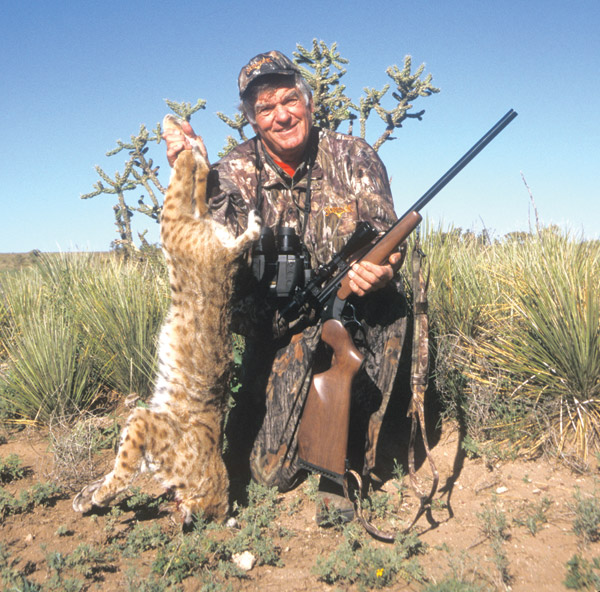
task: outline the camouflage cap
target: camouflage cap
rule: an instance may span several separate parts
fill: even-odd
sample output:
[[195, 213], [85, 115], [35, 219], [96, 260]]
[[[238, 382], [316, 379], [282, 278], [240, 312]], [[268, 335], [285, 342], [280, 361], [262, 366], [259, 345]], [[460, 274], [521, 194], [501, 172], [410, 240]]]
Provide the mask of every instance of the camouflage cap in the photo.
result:
[[283, 54], [278, 51], [274, 50], [267, 53], [263, 53], [259, 54], [250, 60], [241, 70], [238, 79], [238, 85], [240, 97], [245, 93], [249, 85], [261, 76], [270, 74], [293, 75], [300, 72], [299, 67]]

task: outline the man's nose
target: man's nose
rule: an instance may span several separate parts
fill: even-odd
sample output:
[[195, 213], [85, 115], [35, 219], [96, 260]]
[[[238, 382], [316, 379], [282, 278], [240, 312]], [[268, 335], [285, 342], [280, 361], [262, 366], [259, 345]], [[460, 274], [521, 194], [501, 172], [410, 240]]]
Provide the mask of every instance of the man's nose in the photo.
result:
[[274, 115], [276, 120], [279, 122], [284, 121], [286, 121], [290, 116], [289, 112], [286, 107], [281, 104], [277, 104], [275, 107]]

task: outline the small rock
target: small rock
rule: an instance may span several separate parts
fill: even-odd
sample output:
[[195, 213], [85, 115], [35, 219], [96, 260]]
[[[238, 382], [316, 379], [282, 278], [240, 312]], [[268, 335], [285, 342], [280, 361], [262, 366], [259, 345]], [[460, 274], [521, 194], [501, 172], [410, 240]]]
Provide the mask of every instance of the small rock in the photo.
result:
[[508, 490], [508, 488], [504, 486], [503, 486], [496, 488], [496, 493], [499, 494], [506, 493]]
[[29, 533], [29, 534], [25, 536], [24, 541], [27, 544], [29, 544], [33, 542], [34, 538], [33, 534]]
[[244, 571], [250, 571], [256, 563], [256, 559], [254, 555], [248, 551], [244, 551], [243, 553], [237, 553], [232, 555], [232, 560], [235, 565], [239, 568]]
[[238, 522], [235, 517], [230, 517], [226, 522], [226, 527], [231, 528], [238, 528], [239, 526]]

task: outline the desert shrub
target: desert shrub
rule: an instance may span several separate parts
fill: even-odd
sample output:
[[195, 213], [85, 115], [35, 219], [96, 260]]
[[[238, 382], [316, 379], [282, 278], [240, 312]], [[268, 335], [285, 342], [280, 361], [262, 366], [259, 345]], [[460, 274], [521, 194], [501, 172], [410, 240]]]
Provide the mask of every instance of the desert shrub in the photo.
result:
[[529, 454], [551, 450], [574, 463], [586, 462], [589, 454], [599, 443], [600, 415], [600, 295], [597, 290], [600, 279], [600, 246], [597, 241], [584, 241], [550, 227], [516, 238], [509, 236], [490, 244], [467, 235], [435, 232], [426, 237], [432, 267], [431, 314], [434, 335], [436, 383], [451, 413], [463, 421], [468, 433], [476, 440], [492, 439]]
[[54, 483], [48, 482], [35, 483], [31, 488], [20, 491], [18, 495], [14, 496], [0, 486], [0, 520], [2, 520], [5, 516], [29, 512], [39, 506], [46, 506], [50, 505], [59, 497], [63, 494], [61, 488]]
[[574, 501], [569, 507], [574, 514], [573, 523], [573, 531], [584, 545], [600, 540], [600, 493], [596, 490], [591, 494], [587, 495], [578, 490], [574, 493]]
[[312, 571], [323, 582], [345, 586], [357, 585], [359, 590], [385, 588], [396, 584], [399, 578], [406, 581], [424, 581], [424, 573], [414, 557], [424, 551], [424, 546], [414, 534], [399, 536], [393, 545], [383, 547], [375, 545], [356, 524], [350, 523], [343, 528], [344, 541], [327, 555], [319, 557]]
[[168, 300], [168, 283], [165, 266], [161, 258], [138, 261], [114, 257], [105, 264], [83, 275], [78, 283], [79, 307], [82, 330], [88, 339], [96, 344], [97, 354], [102, 364], [109, 366], [111, 371], [106, 384], [120, 394], [136, 393], [145, 400], [151, 392], [155, 369], [157, 336], [167, 310]]
[[597, 573], [600, 568], [600, 558], [594, 558], [590, 561], [575, 553], [567, 563], [567, 571], [565, 579], [563, 583], [567, 589], [582, 590], [596, 590], [600, 589], [600, 575]]
[[113, 448], [120, 430], [115, 420], [109, 417], [99, 418], [89, 414], [79, 414], [74, 417], [53, 417], [48, 424], [48, 438], [53, 460], [51, 475], [54, 481], [70, 489], [77, 489], [93, 480], [97, 475], [97, 453], [102, 449]]
[[25, 476], [27, 470], [22, 466], [22, 462], [19, 456], [15, 454], [10, 454], [4, 458], [0, 457], [0, 483], [6, 483], [20, 479]]
[[95, 406], [110, 393], [125, 395], [133, 391], [143, 396], [149, 395], [154, 370], [157, 333], [165, 313], [167, 302], [167, 285], [164, 265], [158, 257], [145, 262], [119, 259], [115, 256], [102, 256], [84, 254], [40, 255], [35, 266], [4, 277], [0, 289], [5, 312], [0, 327], [0, 351], [6, 352], [6, 361], [0, 376], [0, 398], [3, 402], [3, 415], [11, 415], [17, 420], [48, 425], [54, 418], [78, 414]]

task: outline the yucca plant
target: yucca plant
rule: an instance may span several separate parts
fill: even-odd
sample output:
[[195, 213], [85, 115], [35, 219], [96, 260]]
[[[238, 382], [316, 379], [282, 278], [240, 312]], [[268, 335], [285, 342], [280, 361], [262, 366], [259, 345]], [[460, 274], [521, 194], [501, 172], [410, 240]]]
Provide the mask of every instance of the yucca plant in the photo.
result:
[[2, 278], [2, 301], [5, 311], [0, 338], [6, 359], [0, 378], [0, 393], [14, 416], [20, 421], [47, 423], [53, 416], [77, 413], [90, 407], [101, 393], [114, 391], [124, 395], [134, 390], [144, 397], [149, 392], [154, 363], [156, 336], [166, 308], [166, 290], [164, 265], [122, 261], [116, 257], [84, 254], [43, 255], [33, 268]]
[[103, 368], [98, 367], [92, 347], [84, 342], [78, 328], [72, 323], [65, 322], [63, 315], [50, 308], [45, 312], [19, 327], [19, 335], [9, 350], [9, 363], [2, 390], [16, 419], [21, 422], [46, 424], [55, 416], [61, 416], [87, 409], [94, 403], [103, 386]]
[[100, 267], [96, 266], [93, 271], [82, 276], [77, 286], [77, 296], [80, 322], [87, 339], [95, 343], [100, 357], [111, 369], [109, 387], [123, 395], [134, 392], [145, 399], [150, 393], [155, 371], [156, 348], [158, 333], [166, 313], [168, 302], [168, 284], [164, 265], [160, 261], [152, 263], [113, 258]]
[[519, 413], [497, 426], [511, 431], [513, 441], [528, 452], [534, 453], [549, 446], [561, 454], [586, 461], [589, 454], [600, 442], [600, 298], [597, 288], [600, 283], [600, 247], [598, 243], [581, 241], [548, 227], [531, 236], [526, 241], [508, 241], [496, 247], [498, 254], [494, 274], [501, 287], [502, 299], [492, 316], [493, 321], [480, 339], [465, 339], [465, 350], [472, 364], [467, 374], [477, 383], [484, 384], [494, 381], [498, 394], [515, 405]]
[[490, 388], [478, 388], [464, 371], [471, 363], [464, 354], [465, 339], [476, 339], [492, 323], [492, 315], [499, 298], [499, 286], [490, 270], [494, 265], [494, 247], [485, 235], [479, 235], [452, 228], [446, 230], [441, 227], [433, 228], [426, 222], [421, 232], [421, 245], [427, 256], [426, 262], [430, 272], [429, 307], [431, 334], [431, 365], [437, 391], [444, 405], [446, 415], [458, 420], [462, 429], [474, 439], [480, 438], [490, 415], [496, 393]]
[[493, 247], [485, 237], [452, 228], [445, 231], [440, 226], [436, 229], [425, 226], [422, 239], [423, 248], [426, 253], [431, 275], [429, 293], [431, 321], [438, 336], [459, 333], [463, 335], [474, 336], [489, 323], [489, 316], [498, 298], [498, 285], [490, 271], [494, 259]]
[[[71, 274], [63, 257], [47, 255], [41, 258], [36, 267], [2, 277], [1, 296], [5, 311], [5, 321], [0, 329], [0, 338], [5, 355], [5, 368], [1, 377], [0, 392], [10, 414], [16, 421], [45, 423], [55, 414], [73, 413], [92, 404], [100, 392], [102, 381], [102, 371], [95, 363], [90, 346], [82, 342], [82, 336], [73, 320], [64, 311], [71, 309], [68, 285]], [[47, 275], [52, 268], [52, 276]]]

